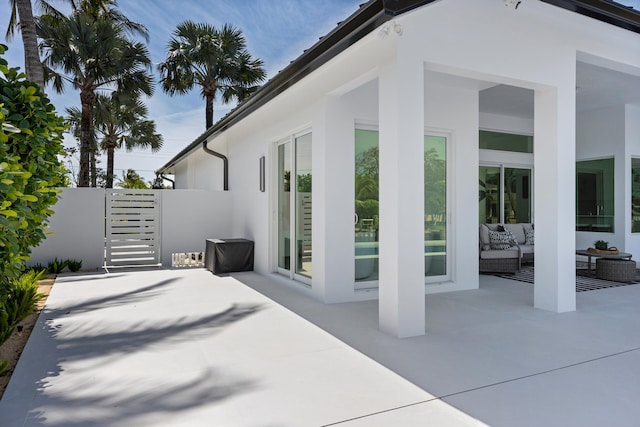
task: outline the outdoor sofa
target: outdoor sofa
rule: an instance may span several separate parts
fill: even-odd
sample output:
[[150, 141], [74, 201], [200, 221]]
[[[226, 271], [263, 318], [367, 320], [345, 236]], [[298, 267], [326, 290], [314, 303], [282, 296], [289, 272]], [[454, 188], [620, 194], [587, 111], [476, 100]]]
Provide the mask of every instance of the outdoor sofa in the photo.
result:
[[523, 263], [533, 263], [534, 259], [534, 228], [533, 224], [525, 223], [517, 223], [513, 224], [479, 224], [479, 271], [482, 273], [486, 272], [499, 273], [514, 273], [518, 271]]

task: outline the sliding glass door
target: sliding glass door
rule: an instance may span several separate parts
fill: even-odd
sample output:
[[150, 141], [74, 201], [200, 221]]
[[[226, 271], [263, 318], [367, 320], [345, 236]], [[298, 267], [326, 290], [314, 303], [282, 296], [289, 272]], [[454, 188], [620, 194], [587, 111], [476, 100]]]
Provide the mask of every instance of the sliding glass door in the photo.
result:
[[[378, 131], [374, 129], [355, 129], [355, 197], [354, 216], [355, 280], [357, 289], [377, 286], [379, 261], [379, 164]], [[424, 261], [426, 282], [441, 282], [449, 279], [448, 236], [448, 217], [449, 205], [448, 192], [447, 135], [424, 135], [424, 229], [415, 231], [424, 235]]]
[[291, 277], [311, 279], [312, 274], [312, 182], [311, 133], [307, 133], [281, 141], [277, 147], [277, 186], [278, 190], [277, 197], [278, 216], [277, 221], [277, 263], [278, 271]]
[[530, 223], [532, 218], [531, 187], [532, 177], [530, 168], [519, 168], [500, 166], [479, 166], [479, 183], [480, 223]]

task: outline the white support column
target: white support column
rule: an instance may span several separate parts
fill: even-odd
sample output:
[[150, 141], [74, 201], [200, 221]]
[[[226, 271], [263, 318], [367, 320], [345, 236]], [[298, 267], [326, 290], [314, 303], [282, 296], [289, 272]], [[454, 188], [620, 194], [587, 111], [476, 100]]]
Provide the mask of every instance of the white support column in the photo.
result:
[[379, 79], [379, 120], [380, 124], [379, 145], [380, 173], [380, 255], [379, 278], [379, 320], [381, 330], [398, 337], [416, 336], [425, 334], [424, 240], [424, 65], [407, 54], [404, 61], [393, 62], [381, 68]]
[[535, 274], [534, 307], [555, 312], [576, 311], [575, 275], [575, 116], [575, 61], [571, 61], [573, 66], [563, 70], [565, 77], [562, 84], [555, 88], [538, 89], [535, 93], [534, 158], [535, 246]]
[[353, 247], [354, 187], [345, 184], [354, 182], [354, 125], [352, 114], [345, 106], [344, 101], [337, 95], [327, 96], [322, 116], [314, 120], [313, 141], [313, 225], [312, 229], [313, 251], [313, 272], [312, 285], [313, 293], [321, 300], [328, 303], [349, 301], [352, 296], [354, 287], [354, 254]]

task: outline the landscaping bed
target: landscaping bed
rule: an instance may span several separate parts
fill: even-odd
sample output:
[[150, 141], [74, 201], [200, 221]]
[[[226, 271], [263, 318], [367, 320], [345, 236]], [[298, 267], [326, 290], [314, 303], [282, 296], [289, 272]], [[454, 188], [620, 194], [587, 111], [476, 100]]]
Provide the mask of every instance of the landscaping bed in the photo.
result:
[[1, 399], [8, 384], [24, 348], [42, 310], [55, 280], [54, 278], [46, 278], [38, 281], [38, 292], [46, 296], [38, 301], [35, 311], [30, 314], [17, 325], [16, 329], [7, 341], [0, 345], [0, 360], [8, 360], [9, 364], [6, 370], [0, 376], [0, 397]]

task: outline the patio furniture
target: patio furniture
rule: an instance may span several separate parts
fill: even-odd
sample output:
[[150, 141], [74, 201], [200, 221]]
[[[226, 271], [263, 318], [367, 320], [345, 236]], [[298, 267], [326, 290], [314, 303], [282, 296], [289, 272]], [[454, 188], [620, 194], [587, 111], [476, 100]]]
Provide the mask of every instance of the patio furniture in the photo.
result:
[[629, 259], [598, 258], [596, 261], [596, 276], [601, 279], [619, 282], [631, 282], [635, 281], [636, 275], [636, 262]]
[[622, 260], [626, 259], [630, 260], [632, 258], [632, 254], [623, 252], [619, 252], [618, 254], [606, 254], [596, 253], [591, 251], [585, 250], [576, 250], [576, 255], [585, 256], [588, 258], [588, 272], [592, 273], [591, 264], [592, 266], [591, 259], [593, 257], [597, 258], [616, 259]]
[[[518, 223], [516, 224], [480, 224], [479, 229], [479, 269], [480, 273], [516, 273], [520, 268], [522, 263], [533, 263], [534, 259], [534, 250], [533, 229], [532, 224]], [[500, 245], [496, 246], [491, 240], [491, 233], [499, 232], [500, 227], [510, 232], [513, 240], [509, 244], [504, 246]]]
[[254, 242], [250, 240], [234, 238], [236, 239], [206, 239], [205, 264], [205, 268], [215, 274], [246, 271], [252, 271], [254, 263]]

